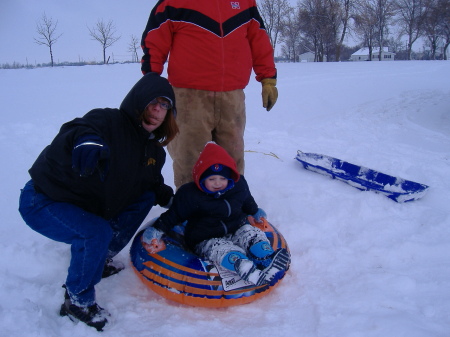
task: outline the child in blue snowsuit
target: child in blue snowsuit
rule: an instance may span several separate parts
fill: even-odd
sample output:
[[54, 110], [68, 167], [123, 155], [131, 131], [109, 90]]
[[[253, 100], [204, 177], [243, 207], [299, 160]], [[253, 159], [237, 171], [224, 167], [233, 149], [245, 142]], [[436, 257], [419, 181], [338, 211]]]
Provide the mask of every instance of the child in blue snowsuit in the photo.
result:
[[247, 183], [244, 177], [238, 173], [235, 161], [223, 148], [212, 142], [208, 142], [200, 155], [193, 169], [193, 182], [182, 185], [175, 194], [171, 207], [156, 220], [154, 224], [145, 231], [143, 237], [144, 242], [158, 245], [164, 233], [168, 233], [176, 225], [186, 221], [184, 237], [187, 245], [196, 254], [237, 273], [241, 278], [253, 284], [258, 285], [269, 283], [276, 277], [277, 273], [288, 269], [290, 261], [290, 254], [283, 247], [274, 252], [264, 232], [248, 223], [247, 216], [252, 215], [258, 223], [266, 214], [257, 204], [251, 194]]

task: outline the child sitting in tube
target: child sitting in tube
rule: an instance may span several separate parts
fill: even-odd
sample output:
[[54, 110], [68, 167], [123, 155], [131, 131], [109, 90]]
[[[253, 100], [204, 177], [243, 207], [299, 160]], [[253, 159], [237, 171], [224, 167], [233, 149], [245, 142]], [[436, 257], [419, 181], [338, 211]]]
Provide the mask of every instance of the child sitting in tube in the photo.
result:
[[143, 235], [143, 241], [146, 247], [156, 247], [162, 245], [162, 236], [179, 224], [185, 222], [184, 238], [188, 248], [198, 255], [237, 274], [244, 280], [257, 286], [270, 283], [290, 267], [290, 253], [284, 248], [280, 248], [274, 251], [263, 231], [248, 222], [248, 215], [253, 216], [256, 222], [262, 222], [261, 218], [266, 218], [266, 214], [263, 209], [259, 208], [252, 195], [244, 176], [239, 174], [235, 161], [222, 147], [213, 142], [208, 142], [201, 153], [193, 169], [193, 182], [186, 183], [177, 190], [170, 208], [155, 221], [152, 226], [147, 228]]

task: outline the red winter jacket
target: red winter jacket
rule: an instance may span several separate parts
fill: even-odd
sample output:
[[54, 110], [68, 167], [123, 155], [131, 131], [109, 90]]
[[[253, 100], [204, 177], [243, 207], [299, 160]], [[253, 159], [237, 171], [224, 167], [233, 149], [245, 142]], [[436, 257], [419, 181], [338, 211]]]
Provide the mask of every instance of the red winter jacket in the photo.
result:
[[142, 60], [142, 73], [153, 72], [162, 73], [164, 64], [169, 56], [168, 73], [169, 82], [175, 87], [196, 89], [212, 91], [228, 91], [245, 88], [248, 84], [252, 67], [259, 82], [263, 79], [276, 77], [276, 70], [273, 55], [273, 49], [254, 0], [227, 1], [221, 0], [159, 0], [151, 13], [141, 42], [144, 53]]

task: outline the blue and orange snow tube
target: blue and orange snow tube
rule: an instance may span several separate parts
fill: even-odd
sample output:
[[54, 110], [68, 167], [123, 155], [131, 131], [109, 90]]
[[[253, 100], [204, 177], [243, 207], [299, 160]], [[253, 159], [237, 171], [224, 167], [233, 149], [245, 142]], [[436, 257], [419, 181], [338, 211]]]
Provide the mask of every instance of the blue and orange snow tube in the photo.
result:
[[[135, 237], [130, 249], [130, 254], [133, 268], [142, 281], [153, 291], [167, 299], [190, 306], [211, 307], [225, 307], [249, 303], [266, 295], [278, 285], [287, 272], [282, 273], [281, 277], [266, 285], [258, 286], [247, 283], [235, 274], [200, 257], [185, 249], [183, 243], [182, 230], [178, 229], [178, 234], [165, 236], [163, 248], [156, 253], [152, 254], [148, 252], [142, 240], [142, 236], [145, 229], [140, 231]], [[279, 231], [265, 219], [262, 224], [254, 223], [253, 218], [249, 217], [250, 223], [264, 231], [274, 250], [282, 247], [288, 249], [286, 241]]]

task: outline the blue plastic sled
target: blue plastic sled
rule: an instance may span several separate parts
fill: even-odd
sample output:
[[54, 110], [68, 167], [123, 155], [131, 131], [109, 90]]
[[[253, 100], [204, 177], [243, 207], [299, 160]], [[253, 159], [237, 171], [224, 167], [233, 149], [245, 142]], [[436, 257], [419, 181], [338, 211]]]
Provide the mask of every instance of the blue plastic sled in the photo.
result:
[[397, 202], [407, 202], [419, 199], [424, 196], [429, 186], [389, 175], [361, 166], [355, 165], [342, 160], [324, 155], [312, 153], [304, 153], [299, 150], [297, 154], [296, 159], [301, 163], [305, 169], [329, 176], [342, 181], [360, 190], [371, 190], [380, 193]]

